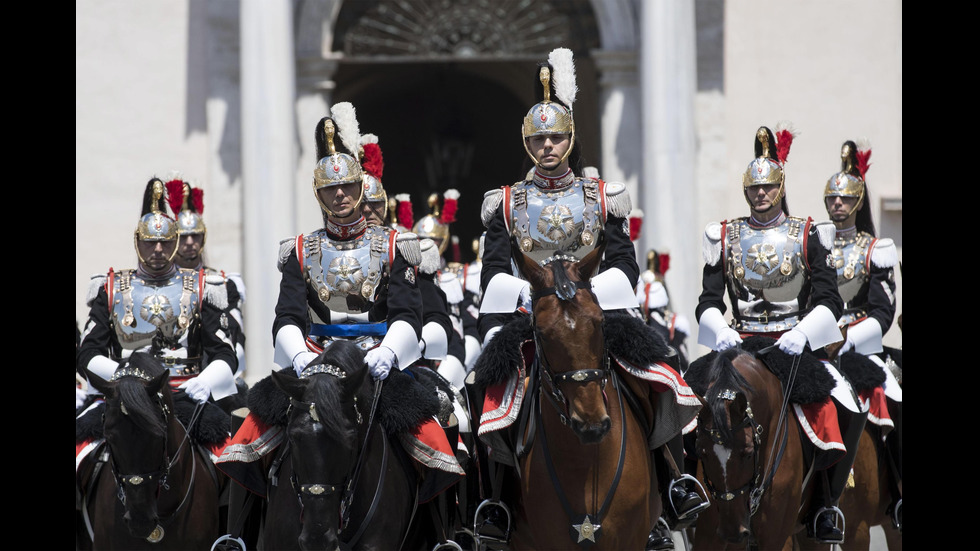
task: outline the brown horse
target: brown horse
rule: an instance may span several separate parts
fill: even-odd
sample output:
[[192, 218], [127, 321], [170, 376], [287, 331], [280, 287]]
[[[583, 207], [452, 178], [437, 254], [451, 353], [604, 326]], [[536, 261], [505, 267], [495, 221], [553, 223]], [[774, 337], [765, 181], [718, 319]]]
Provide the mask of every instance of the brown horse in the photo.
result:
[[168, 383], [169, 374], [158, 361], [148, 354], [135, 353], [107, 382], [90, 373], [89, 380], [105, 397], [104, 434], [108, 449], [111, 472], [103, 472], [98, 481], [88, 514], [93, 521], [94, 532], [92, 545], [94, 549], [149, 549], [158, 550], [209, 549], [219, 534], [218, 488], [209, 466], [210, 458], [202, 454], [188, 436], [188, 431], [176, 417], [173, 396]]
[[719, 354], [709, 366], [706, 380], [711, 381], [704, 395], [704, 406], [699, 413], [696, 447], [700, 460], [698, 474], [711, 494], [712, 505], [699, 516], [693, 549], [719, 549], [755, 546], [759, 549], [792, 549], [792, 535], [802, 528], [801, 505], [809, 497], [804, 489], [805, 467], [798, 429], [786, 402], [780, 380], [756, 357], [739, 349], [732, 349]]
[[[575, 548], [576, 544], [589, 544], [598, 549], [642, 549], [652, 527], [662, 510], [644, 430], [622, 395], [626, 382], [611, 368], [603, 333], [603, 313], [593, 294], [588, 280], [596, 272], [602, 253], [601, 246], [577, 262], [556, 260], [543, 267], [519, 253], [517, 264], [533, 289], [533, 322], [536, 354], [526, 406], [533, 407], [535, 437], [528, 442], [529, 429], [524, 436], [529, 451], [521, 458], [518, 506], [511, 543], [513, 549]], [[636, 385], [635, 390], [641, 401], [649, 397], [649, 390]]]

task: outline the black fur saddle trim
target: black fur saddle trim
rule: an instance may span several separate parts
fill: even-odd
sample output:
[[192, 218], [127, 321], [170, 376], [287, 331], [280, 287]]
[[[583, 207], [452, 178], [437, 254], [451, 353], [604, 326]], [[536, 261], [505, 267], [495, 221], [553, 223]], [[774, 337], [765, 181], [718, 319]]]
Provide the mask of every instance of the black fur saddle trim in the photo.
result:
[[521, 346], [524, 342], [533, 339], [533, 330], [530, 316], [522, 315], [503, 326], [483, 349], [474, 366], [475, 374], [475, 385], [482, 389], [506, 381], [514, 372], [515, 366], [520, 365], [523, 360]]
[[861, 354], [852, 351], [843, 354], [838, 361], [844, 376], [851, 384], [855, 391], [860, 391], [872, 389], [883, 385], [886, 379], [886, 376], [883, 370], [869, 358]]
[[[818, 358], [807, 352], [801, 355], [796, 378], [790, 398], [793, 403], [807, 404], [819, 401], [829, 396], [836, 383], [833, 377]], [[718, 355], [715, 350], [691, 362], [683, 378], [697, 394], [704, 396], [711, 382], [708, 368]], [[781, 381], [785, 388], [795, 358], [775, 348], [763, 355], [757, 355]], [[775, 344], [776, 340], [769, 337], [753, 336], [744, 339], [740, 349], [755, 355], [761, 350]]]
[[[674, 353], [662, 335], [642, 321], [624, 312], [610, 311], [604, 313], [603, 332], [609, 352], [616, 356], [636, 365], [648, 365], [665, 360]], [[480, 355], [475, 365], [477, 388], [483, 388], [504, 382], [514, 373], [515, 367], [523, 361], [521, 345], [528, 340], [534, 340], [530, 316], [523, 316], [504, 325], [487, 345]]]
[[[413, 430], [440, 412], [440, 404], [435, 388], [443, 389], [452, 398], [452, 394], [448, 383], [434, 372], [424, 367], [411, 367], [412, 375], [393, 369], [385, 380], [375, 415], [381, 425], [389, 435], [394, 435]], [[265, 424], [277, 426], [286, 426], [289, 396], [277, 386], [270, 375], [258, 382], [250, 388], [247, 399], [249, 410]], [[290, 368], [282, 373], [295, 377], [295, 373]]]
[[[190, 432], [191, 439], [199, 444], [207, 446], [222, 443], [228, 438], [231, 421], [231, 416], [212, 403], [208, 403], [201, 413], [197, 422]], [[106, 404], [100, 403], [95, 408], [76, 420], [76, 444], [87, 440], [103, 438], [103, 416]], [[185, 427], [190, 423], [196, 404], [181, 391], [174, 395], [174, 406], [177, 417]]]

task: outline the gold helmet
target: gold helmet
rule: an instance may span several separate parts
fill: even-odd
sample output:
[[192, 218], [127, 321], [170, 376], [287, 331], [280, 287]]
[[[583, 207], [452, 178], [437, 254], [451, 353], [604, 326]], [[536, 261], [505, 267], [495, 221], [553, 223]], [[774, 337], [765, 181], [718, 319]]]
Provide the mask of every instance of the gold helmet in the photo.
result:
[[414, 215], [410, 195], [403, 193], [389, 199], [387, 207], [387, 212], [390, 218], [389, 225], [400, 232], [410, 232], [414, 222]]
[[[760, 185], [779, 184], [779, 191], [772, 205], [778, 205], [785, 195], [785, 176], [784, 167], [795, 133], [786, 123], [780, 123], [776, 128], [776, 134], [767, 127], [763, 126], [758, 129], [755, 136], [755, 158], [749, 164], [742, 177], [743, 192], [750, 187]], [[745, 198], [751, 207], [751, 202], [746, 194]]]
[[[357, 209], [364, 197], [363, 182], [363, 173], [360, 162], [361, 148], [358, 124], [354, 107], [348, 101], [334, 105], [331, 109], [331, 116], [322, 118], [315, 129], [315, 135], [318, 161], [314, 169], [313, 189], [320, 207], [328, 216], [338, 216], [322, 200], [317, 192], [323, 188], [346, 184], [356, 183], [361, 191], [353, 208]], [[339, 138], [340, 144], [335, 143], [335, 137]]]
[[440, 256], [444, 253], [450, 242], [450, 234], [449, 225], [455, 221], [455, 217], [459, 195], [458, 191], [454, 189], [449, 189], [444, 194], [442, 207], [440, 207], [438, 194], [433, 194], [427, 199], [430, 213], [416, 222], [412, 231], [418, 235], [419, 239], [430, 238], [436, 243]]
[[[538, 164], [528, 145], [528, 139], [534, 135], [569, 134], [571, 142], [561, 161], [565, 162], [574, 147], [575, 129], [573, 114], [573, 106], [577, 93], [574, 59], [571, 50], [564, 48], [557, 48], [549, 54], [548, 64], [539, 67], [538, 76], [543, 89], [543, 100], [531, 107], [523, 119], [522, 134], [525, 150], [534, 163]], [[552, 92], [554, 94], [556, 101], [552, 101]]]
[[174, 246], [170, 257], [171, 261], [177, 250], [176, 243], [178, 232], [176, 221], [165, 214], [166, 205], [164, 200], [165, 192], [165, 184], [158, 178], [153, 178], [148, 182], [144, 193], [142, 214], [134, 233], [134, 244], [141, 262], [145, 261], [139, 253], [138, 241], [174, 241]]
[[201, 216], [203, 212], [203, 190], [192, 187], [190, 183], [185, 181], [178, 175], [174, 175], [165, 184], [168, 202], [177, 224], [178, 235], [202, 235], [206, 241], [206, 227]]
[[848, 216], [860, 210], [865, 202], [866, 190], [865, 174], [870, 165], [869, 161], [871, 153], [870, 146], [859, 147], [854, 141], [849, 140], [844, 142], [841, 149], [841, 170], [830, 178], [825, 186], [824, 195], [825, 199], [829, 197], [854, 197], [858, 199], [853, 209]]
[[362, 154], [361, 163], [364, 183], [363, 202], [379, 202], [383, 203], [381, 220], [386, 219], [388, 206], [387, 195], [382, 183], [383, 163], [382, 151], [378, 143], [378, 137], [373, 134], [363, 134], [361, 138], [361, 148]]

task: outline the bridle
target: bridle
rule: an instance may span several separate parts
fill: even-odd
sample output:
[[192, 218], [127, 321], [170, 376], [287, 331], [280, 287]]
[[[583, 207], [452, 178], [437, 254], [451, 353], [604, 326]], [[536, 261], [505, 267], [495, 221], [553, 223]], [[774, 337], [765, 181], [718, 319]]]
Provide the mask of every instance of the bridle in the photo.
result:
[[[196, 424], [205, 405], [204, 403], [197, 403], [188, 427], [183, 427], [182, 423], [172, 413], [164, 401], [162, 393], [157, 392], [158, 404], [166, 428], [163, 435], [163, 465], [156, 471], [134, 474], [122, 473], [116, 462], [116, 455], [112, 453], [112, 445], [107, 437], [106, 444], [108, 450], [110, 470], [116, 481], [117, 497], [123, 506], [127, 507], [125, 491], [127, 487], [133, 488], [156, 482], [156, 490], [155, 499], [159, 499], [162, 490], [169, 490], [168, 478], [173, 467], [181, 458], [186, 445], [189, 441], [190, 430]], [[164, 534], [164, 526], [169, 525], [188, 503], [196, 477], [196, 461], [191, 457], [191, 473], [184, 496], [173, 512], [168, 515], [157, 515], [157, 526], [146, 539], [152, 543], [162, 541]], [[183, 428], [184, 435], [172, 457], [169, 451], [169, 428], [171, 420]], [[148, 382], [149, 378], [136, 373], [122, 373], [134, 375], [141, 380]], [[129, 415], [124, 404], [120, 401], [120, 410], [123, 415]]]
[[[364, 439], [359, 453], [355, 447], [351, 449], [355, 465], [353, 473], [339, 482], [326, 482], [300, 483], [293, 468], [290, 480], [299, 501], [302, 516], [305, 498], [313, 499], [324, 498], [342, 491], [340, 502], [340, 521], [337, 533], [341, 533], [350, 528], [350, 519], [351, 507], [364, 462], [382, 386], [384, 380], [377, 380], [375, 384], [374, 394], [366, 427], [364, 423], [364, 418], [358, 406], [358, 396], [354, 396], [355, 421], [359, 431], [364, 427]], [[381, 473], [368, 514], [361, 521], [357, 531], [344, 543], [351, 548], [363, 534], [378, 507], [387, 469], [388, 451], [386, 438], [382, 438], [384, 449]], [[306, 368], [299, 377], [308, 379], [316, 374], [328, 374], [342, 381], [348, 375], [339, 367], [328, 364], [318, 364]], [[314, 423], [320, 423], [314, 402], [304, 402], [291, 397], [287, 415], [295, 408], [299, 411], [306, 412]]]
[[[605, 351], [605, 341], [600, 358], [601, 367], [596, 369], [585, 369], [556, 373], [552, 369], [544, 354], [537, 327], [533, 320], [534, 315], [532, 306], [532, 327], [534, 327], [535, 361], [540, 367], [543, 378], [547, 383], [547, 389], [542, 389], [544, 394], [555, 408], [563, 425], [571, 426], [570, 402], [561, 389], [561, 383], [569, 382], [583, 384], [598, 380], [604, 403], [608, 406], [605, 390], [605, 386], [611, 375], [609, 355]], [[560, 289], [556, 286], [534, 291], [532, 295], [532, 305], [537, 303], [539, 299], [546, 296], [555, 295], [561, 300], [572, 300], [579, 289], [586, 289], [595, 300], [595, 296], [588, 281], [575, 281], [570, 283], [573, 289], [569, 295], [569, 289]]]
[[[771, 486], [786, 448], [788, 437], [789, 423], [785, 422], [790, 397], [798, 369], [801, 356], [794, 357], [788, 381], [783, 387], [783, 397], [775, 432], [779, 437], [778, 445], [773, 445], [770, 449], [766, 468], [763, 472], [760, 456], [761, 436], [764, 429], [754, 418], [750, 404], [746, 400], [746, 415], [738, 425], [732, 427], [732, 431], [748, 426], [752, 428], [755, 445], [753, 452], [754, 474], [749, 483], [733, 491], [718, 492], [705, 472], [706, 486], [712, 497], [727, 502], [748, 493], [749, 499], [749, 519], [757, 512], [764, 492]], [[716, 445], [727, 445], [718, 429], [711, 429], [708, 434]], [[736, 393], [728, 388], [719, 393], [718, 399], [734, 400]], [[776, 347], [774, 345], [758, 351], [756, 355], [763, 355]]]

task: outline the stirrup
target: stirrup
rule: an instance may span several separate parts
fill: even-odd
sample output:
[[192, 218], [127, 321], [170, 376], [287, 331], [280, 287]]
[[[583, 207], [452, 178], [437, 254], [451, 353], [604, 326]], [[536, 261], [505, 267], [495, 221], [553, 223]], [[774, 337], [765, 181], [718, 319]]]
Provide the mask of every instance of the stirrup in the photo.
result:
[[[673, 516], [679, 521], [690, 520], [695, 520], [698, 514], [710, 506], [710, 500], [706, 491], [698, 479], [688, 474], [683, 474], [676, 479], [671, 481], [668, 487], [668, 501], [671, 507]], [[679, 485], [683, 489], [688, 492], [687, 487], [682, 484], [688, 481], [692, 482], [695, 488], [693, 492], [698, 494], [702, 501], [702, 503], [681, 515], [676, 509], [675, 505], [670, 497], [674, 487]]]
[[463, 551], [462, 547], [457, 543], [451, 539], [444, 542], [438, 543], [433, 547], [432, 551]]
[[[473, 535], [478, 547], [485, 547], [492, 550], [499, 550], [507, 548], [511, 532], [512, 520], [510, 511], [506, 504], [499, 500], [485, 499], [477, 508], [474, 514], [474, 522]], [[481, 512], [485, 509], [489, 511], [495, 508], [502, 510], [505, 514], [506, 522], [506, 526], [503, 530], [503, 537], [482, 533], [481, 528], [485, 527], [485, 522], [481, 523]]]
[[217, 550], [228, 551], [237, 550], [242, 551], [246, 551], [247, 548], [245, 542], [239, 537], [233, 537], [230, 533], [217, 538], [210, 548], [211, 551], [219, 551]]
[[[836, 505], [831, 507], [823, 507], [819, 509], [814, 513], [809, 526], [810, 533], [812, 538], [819, 543], [832, 544], [839, 544], [843, 543], [846, 525], [846, 521], [842, 512]], [[842, 535], [840, 540], [830, 540], [817, 537], [817, 520], [827, 511], [834, 512], [836, 519], [834, 524], [836, 528], [839, 520], [840, 525], [839, 529]]]
[[892, 523], [894, 528], [902, 532], [903, 526], [901, 514], [902, 502], [902, 497], [891, 508], [891, 517]]
[[[672, 531], [666, 520], [662, 516], [658, 518], [657, 523], [648, 536], [648, 539], [644, 551], [662, 551], [671, 550], [675, 549], [673, 541]], [[652, 545], [651, 539], [655, 536], [664, 540], [660, 545]], [[659, 535], [662, 529], [664, 536]], [[669, 540], [669, 546], [666, 544]]]

